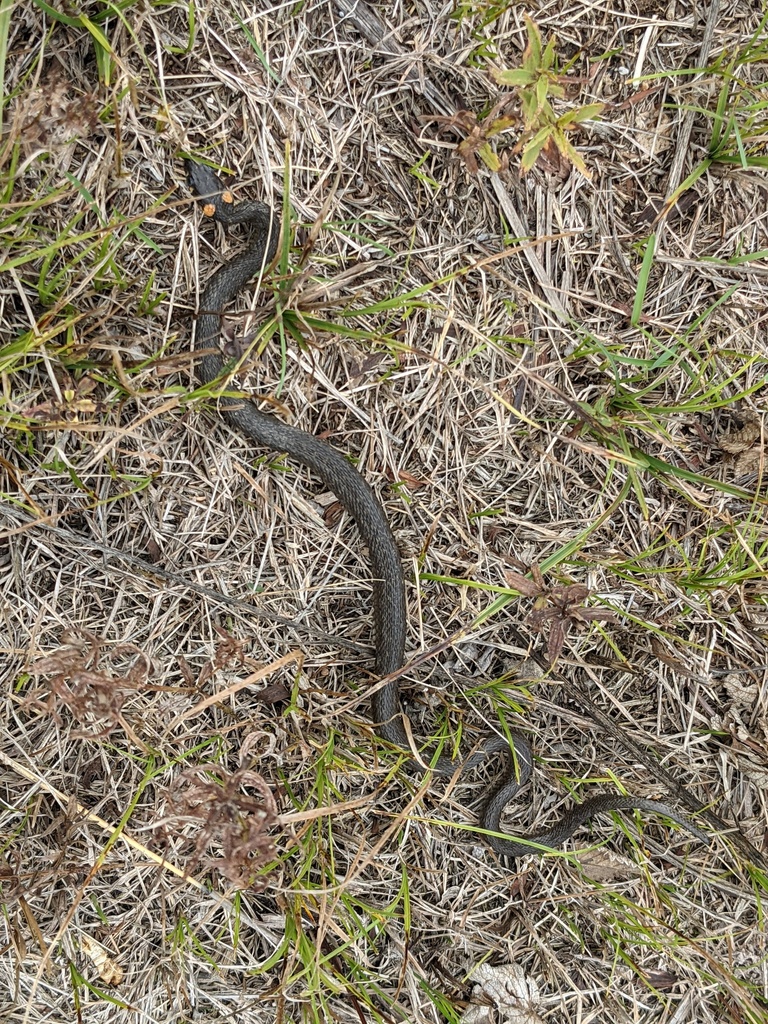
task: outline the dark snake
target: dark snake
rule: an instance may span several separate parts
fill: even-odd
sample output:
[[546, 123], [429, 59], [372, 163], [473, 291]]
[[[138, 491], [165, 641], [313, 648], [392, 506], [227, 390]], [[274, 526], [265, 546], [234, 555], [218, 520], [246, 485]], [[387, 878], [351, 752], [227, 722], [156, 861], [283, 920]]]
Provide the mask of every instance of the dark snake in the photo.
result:
[[[397, 545], [382, 507], [371, 488], [346, 458], [325, 442], [258, 409], [254, 402], [222, 397], [219, 409], [226, 420], [254, 443], [281, 452], [309, 468], [338, 499], [353, 518], [368, 550], [371, 570], [375, 640], [375, 674], [381, 678], [397, 672], [404, 664], [407, 617], [403, 571]], [[196, 332], [196, 347], [215, 350], [204, 355], [198, 363], [198, 377], [204, 385], [217, 381], [228, 368], [219, 350], [222, 319], [226, 307], [252, 279], [273, 261], [277, 248], [281, 225], [268, 206], [255, 200], [235, 203], [232, 195], [211, 169], [188, 159], [185, 164], [190, 186], [202, 200], [205, 215], [226, 227], [242, 224], [253, 226], [253, 237], [249, 248], [220, 267], [209, 279], [200, 298]], [[672, 820], [706, 844], [709, 838], [684, 816], [660, 801], [605, 793], [576, 806], [552, 827], [524, 838], [498, 837], [502, 810], [531, 776], [533, 757], [530, 743], [520, 732], [509, 733], [515, 755], [511, 757], [508, 739], [494, 735], [462, 764], [443, 756], [425, 759], [437, 776], [449, 777], [472, 768], [491, 755], [505, 752], [508, 767], [500, 785], [495, 785], [479, 817], [490, 848], [507, 860], [541, 849], [560, 848], [578, 826], [598, 814], [622, 810], [637, 810], [660, 814]], [[411, 751], [411, 744], [404, 725], [397, 678], [376, 689], [371, 699], [371, 711], [377, 734], [391, 745]], [[423, 765], [414, 760], [408, 763], [423, 772]]]

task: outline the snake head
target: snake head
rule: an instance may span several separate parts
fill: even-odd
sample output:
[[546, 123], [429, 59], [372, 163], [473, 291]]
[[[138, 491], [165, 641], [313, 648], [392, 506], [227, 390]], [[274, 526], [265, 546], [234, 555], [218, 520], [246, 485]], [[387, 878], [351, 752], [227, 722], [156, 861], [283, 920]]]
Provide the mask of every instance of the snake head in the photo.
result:
[[185, 164], [188, 182], [193, 191], [204, 200], [203, 211], [207, 217], [214, 218], [225, 224], [230, 221], [235, 198], [211, 168], [187, 158]]
[[224, 184], [211, 168], [190, 159], [185, 159], [184, 163], [189, 185], [198, 196], [208, 198], [226, 191]]
[[[234, 225], [245, 224], [257, 225], [264, 234], [266, 239], [267, 264], [274, 258], [280, 232], [280, 221], [266, 205], [259, 201], [241, 201], [236, 203], [234, 195], [211, 168], [188, 158], [184, 161], [189, 185], [198, 197], [202, 198], [202, 208], [204, 215], [227, 228]], [[264, 255], [262, 251], [259, 264], [260, 267]]]

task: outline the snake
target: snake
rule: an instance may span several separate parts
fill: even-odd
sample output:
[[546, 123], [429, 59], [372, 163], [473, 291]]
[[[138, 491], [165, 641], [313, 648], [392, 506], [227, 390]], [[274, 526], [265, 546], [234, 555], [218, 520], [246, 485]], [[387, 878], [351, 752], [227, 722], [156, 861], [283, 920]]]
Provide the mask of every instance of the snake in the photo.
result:
[[[376, 734], [389, 745], [415, 754], [403, 718], [397, 674], [404, 667], [407, 626], [405, 583], [399, 550], [382, 505], [369, 484], [344, 455], [324, 441], [261, 410], [254, 401], [224, 396], [219, 399], [219, 412], [230, 425], [256, 445], [284, 454], [312, 471], [337, 498], [351, 516], [368, 551], [372, 589], [375, 654], [374, 675], [382, 681], [374, 690], [369, 704]], [[507, 863], [530, 853], [560, 848], [579, 826], [599, 814], [631, 810], [658, 814], [674, 821], [706, 845], [708, 838], [691, 820], [663, 802], [618, 794], [601, 794], [571, 808], [556, 824], [527, 836], [512, 836], [500, 830], [502, 812], [532, 775], [533, 750], [525, 734], [511, 729], [504, 736], [493, 734], [463, 762], [441, 755], [407, 759], [410, 767], [448, 778], [465, 773], [489, 758], [502, 754], [507, 767], [499, 781], [491, 784], [479, 818], [484, 840]], [[269, 206], [257, 200], [238, 201], [210, 166], [188, 158], [184, 161], [189, 186], [202, 203], [204, 216], [226, 228], [247, 224], [252, 232], [247, 249], [228, 260], [209, 277], [199, 298], [194, 344], [205, 351], [195, 366], [201, 384], [211, 385], [227, 375], [230, 368], [220, 351], [223, 312], [252, 279], [262, 274], [275, 258], [281, 231], [280, 220]]]

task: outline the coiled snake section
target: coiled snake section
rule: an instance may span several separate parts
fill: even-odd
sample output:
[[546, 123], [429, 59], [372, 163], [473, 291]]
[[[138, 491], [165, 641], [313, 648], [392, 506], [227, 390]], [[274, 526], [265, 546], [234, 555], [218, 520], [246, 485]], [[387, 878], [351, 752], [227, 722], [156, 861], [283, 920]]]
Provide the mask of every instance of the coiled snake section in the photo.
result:
[[[260, 410], [253, 402], [222, 398], [219, 406], [224, 419], [254, 443], [281, 452], [310, 469], [334, 493], [355, 522], [369, 553], [372, 584], [376, 676], [386, 677], [400, 669], [404, 662], [407, 616], [403, 572], [398, 549], [381, 504], [362, 476], [341, 454], [325, 442]], [[190, 186], [202, 201], [205, 215], [224, 226], [247, 224], [253, 229], [249, 247], [219, 268], [209, 279], [200, 297], [196, 331], [196, 347], [215, 350], [204, 355], [198, 363], [198, 376], [204, 384], [215, 382], [227, 369], [219, 350], [222, 319], [226, 307], [253, 278], [262, 273], [275, 257], [280, 231], [279, 221], [265, 204], [254, 201], [236, 202], [212, 169], [191, 160], [185, 161]], [[561, 846], [579, 825], [597, 814], [620, 810], [638, 810], [658, 813], [672, 819], [705, 843], [708, 838], [686, 818], [662, 802], [606, 793], [575, 807], [552, 827], [529, 836], [519, 838], [489, 834], [485, 838], [494, 851], [508, 860], [542, 848], [552, 849]], [[532, 752], [528, 740], [517, 731], [510, 734], [515, 757], [511, 757], [507, 740], [492, 735], [480, 750], [461, 764], [445, 757], [425, 758], [437, 775], [452, 777], [460, 767], [464, 772], [490, 756], [505, 752], [507, 768], [501, 785], [496, 785], [486, 802], [480, 818], [482, 829], [498, 834], [501, 813], [532, 773]], [[379, 736], [396, 747], [411, 749], [400, 703], [397, 679], [385, 682], [371, 697], [372, 718]], [[409, 763], [423, 771], [415, 760]]]

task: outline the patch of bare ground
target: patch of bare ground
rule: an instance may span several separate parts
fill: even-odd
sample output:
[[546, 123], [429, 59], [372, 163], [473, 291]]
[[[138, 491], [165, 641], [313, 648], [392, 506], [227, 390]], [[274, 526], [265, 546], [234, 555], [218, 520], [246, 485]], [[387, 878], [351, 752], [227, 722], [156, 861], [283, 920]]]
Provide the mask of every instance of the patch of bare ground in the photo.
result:
[[[740, 1022], [766, 1019], [765, 871], [767, 703], [766, 308], [765, 40], [760, 3], [531, 4], [417, 0], [369, 9], [346, 0], [297, 4], [20, 2], [0, 10], [5, 39], [0, 288], [2, 804], [0, 808], [0, 1018], [11, 1022], [273, 1022]], [[235, 383], [270, 400], [275, 412], [348, 453], [382, 501], [404, 554], [413, 667], [400, 683], [415, 742], [467, 750], [489, 730], [524, 729], [538, 754], [533, 781], [507, 815], [506, 827], [522, 834], [596, 792], [619, 791], [681, 803], [681, 787], [724, 823], [700, 815], [709, 847], [658, 816], [616, 815], [584, 825], [564, 851], [501, 865], [475, 829], [486, 777], [427, 782], [375, 737], [367, 717], [371, 632], [368, 560], [349, 518], [309, 474], [277, 453], [256, 450], [218, 418], [210, 390], [194, 393], [192, 333], [199, 284], [246, 239], [205, 225], [183, 179], [182, 153], [230, 171], [239, 196], [266, 199], [291, 227], [284, 250], [261, 290], [242, 295], [231, 311], [231, 336], [248, 337], [273, 313], [280, 328], [247, 362]], [[568, 135], [592, 175], [588, 181], [553, 147], [522, 177], [520, 97], [511, 90], [508, 128], [488, 141], [483, 121], [502, 93], [491, 71], [521, 67], [527, 15], [557, 44], [555, 72], [568, 80], [554, 113], [602, 102], [602, 115]], [[495, 173], [477, 156], [484, 141], [500, 160]], [[526, 658], [557, 658], [550, 676]]]

